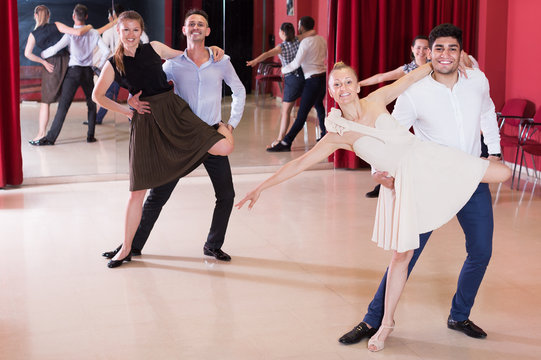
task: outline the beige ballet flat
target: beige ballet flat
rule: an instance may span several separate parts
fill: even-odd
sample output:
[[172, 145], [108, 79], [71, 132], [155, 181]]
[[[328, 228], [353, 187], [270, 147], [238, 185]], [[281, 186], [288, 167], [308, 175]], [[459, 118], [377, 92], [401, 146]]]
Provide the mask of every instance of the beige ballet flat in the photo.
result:
[[368, 350], [372, 352], [375, 352], [380, 351], [384, 349], [384, 346], [385, 340], [381, 341], [379, 337], [384, 329], [391, 329], [391, 330], [387, 336], [389, 336], [392, 331], [393, 331], [394, 327], [394, 322], [392, 326], [387, 326], [381, 325], [379, 329], [374, 336], [372, 336], [368, 342]]

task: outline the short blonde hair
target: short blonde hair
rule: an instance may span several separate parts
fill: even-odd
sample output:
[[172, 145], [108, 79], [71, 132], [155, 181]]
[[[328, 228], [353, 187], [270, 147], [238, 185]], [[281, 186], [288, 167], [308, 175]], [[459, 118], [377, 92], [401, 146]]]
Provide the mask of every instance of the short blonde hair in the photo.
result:
[[329, 75], [333, 73], [334, 71], [347, 69], [351, 71], [355, 76], [357, 79], [358, 77], [356, 71], [350, 66], [341, 61], [340, 61], [336, 63], [335, 63]]

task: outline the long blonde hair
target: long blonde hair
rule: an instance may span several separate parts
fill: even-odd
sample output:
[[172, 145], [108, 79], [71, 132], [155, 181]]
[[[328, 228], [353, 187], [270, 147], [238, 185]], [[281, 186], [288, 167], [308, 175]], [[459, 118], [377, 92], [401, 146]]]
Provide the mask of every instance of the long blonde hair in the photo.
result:
[[34, 10], [34, 14], [37, 14], [38, 16], [36, 20], [36, 24], [34, 29], [35, 29], [47, 23], [49, 23], [50, 15], [50, 10], [44, 5], [37, 5]]
[[[135, 11], [123, 11], [118, 17], [117, 29], [119, 27], [122, 21], [127, 20], [132, 20], [139, 21], [141, 29], [141, 34], [144, 30], [144, 23], [143, 19], [140, 14]], [[124, 49], [123, 45], [121, 41], [119, 41], [116, 49], [114, 54], [114, 58], [117, 70], [121, 75], [125, 75], [125, 70], [123, 60], [124, 53]]]

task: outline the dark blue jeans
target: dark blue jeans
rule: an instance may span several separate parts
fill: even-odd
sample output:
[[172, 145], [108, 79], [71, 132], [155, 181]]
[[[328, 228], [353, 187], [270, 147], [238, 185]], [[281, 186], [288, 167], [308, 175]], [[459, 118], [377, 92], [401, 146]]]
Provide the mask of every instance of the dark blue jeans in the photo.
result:
[[[491, 196], [488, 184], [481, 183], [465, 206], [456, 215], [465, 234], [467, 256], [459, 276], [456, 293], [453, 298], [450, 315], [453, 320], [460, 321], [468, 319], [472, 307], [478, 290], [483, 278], [492, 253], [493, 217]], [[386, 272], [363, 320], [363, 321], [376, 329], [380, 326], [384, 311], [385, 288], [387, 276]], [[408, 267], [408, 277], [426, 244], [432, 232], [420, 234], [420, 247], [415, 250]]]
[[325, 109], [323, 105], [323, 101], [326, 91], [326, 76], [321, 76], [312, 78], [305, 79], [305, 81], [297, 116], [291, 128], [284, 138], [283, 141], [290, 145], [291, 145], [296, 136], [302, 129], [306, 121], [308, 114], [312, 107], [315, 107], [319, 122], [322, 137], [327, 133], [324, 124], [325, 114]]
[[[113, 82], [110, 86], [106, 92], [105, 96], [110, 99], [114, 101], [117, 101], [120, 87], [118, 83], [114, 80]], [[108, 110], [106, 108], [102, 107], [98, 110], [96, 118], [96, 124], [102, 124], [104, 116], [106, 115]]]
[[[233, 207], [235, 193], [234, 192], [230, 164], [227, 156], [222, 156], [210, 155], [203, 163], [213, 185], [216, 197], [216, 201], [209, 233], [205, 245], [212, 249], [220, 249], [223, 245], [230, 215]], [[177, 183], [181, 179], [176, 179], [170, 183], [151, 189], [143, 207], [143, 211], [141, 220], [133, 240], [132, 248], [140, 250], [143, 248], [158, 217], [163, 207], [168, 200]]]
[[96, 105], [92, 100], [92, 93], [94, 85], [93, 80], [93, 72], [91, 67], [83, 66], [70, 66], [68, 69], [64, 79], [62, 85], [58, 108], [54, 119], [50, 129], [45, 138], [54, 143], [58, 137], [78, 87], [81, 86], [85, 95], [88, 111], [87, 115], [88, 127], [87, 137], [94, 137], [96, 114]]

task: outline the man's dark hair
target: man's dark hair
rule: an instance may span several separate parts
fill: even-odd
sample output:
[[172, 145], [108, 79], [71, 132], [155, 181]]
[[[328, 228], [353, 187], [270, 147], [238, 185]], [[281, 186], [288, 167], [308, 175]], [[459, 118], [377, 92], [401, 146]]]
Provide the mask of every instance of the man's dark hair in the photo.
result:
[[300, 25], [307, 31], [311, 30], [314, 28], [315, 24], [315, 22], [313, 18], [309, 16], [305, 16], [300, 18]]
[[286, 38], [285, 41], [291, 42], [292, 41], [295, 39], [295, 29], [292, 23], [286, 22], [285, 22], [281, 24], [280, 31], [281, 29], [284, 33]]
[[199, 15], [204, 17], [207, 23], [207, 27], [209, 24], [209, 20], [208, 15], [204, 10], [200, 9], [191, 9], [187, 11], [187, 12], [184, 19], [184, 23], [185, 23], [187, 18], [192, 15]]
[[444, 37], [451, 37], [456, 39], [459, 45], [461, 51], [463, 47], [462, 34], [462, 30], [455, 25], [448, 23], [444, 23], [446, 24], [441, 24], [432, 29], [429, 35], [429, 46], [431, 50], [432, 47], [437, 38]]
[[74, 9], [75, 17], [76, 17], [78, 21], [83, 21], [83, 23], [86, 19], [88, 14], [88, 10], [86, 6], [81, 4], [77, 4]]

